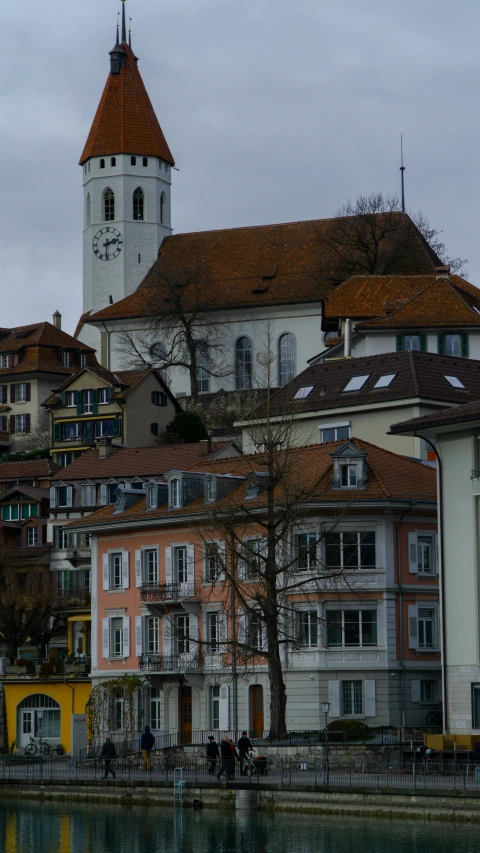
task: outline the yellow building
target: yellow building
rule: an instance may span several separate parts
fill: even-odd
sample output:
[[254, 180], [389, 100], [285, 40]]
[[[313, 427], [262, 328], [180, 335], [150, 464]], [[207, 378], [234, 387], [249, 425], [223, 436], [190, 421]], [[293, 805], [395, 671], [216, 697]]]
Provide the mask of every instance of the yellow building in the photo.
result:
[[5, 700], [7, 731], [7, 741], [10, 748], [14, 741], [17, 750], [23, 750], [32, 737], [36, 739], [41, 736], [53, 745], [62, 744], [68, 754], [72, 751], [72, 733], [73, 715], [84, 715], [91, 692], [91, 679], [80, 677], [46, 678], [30, 677], [11, 678], [7, 677], [3, 679]]

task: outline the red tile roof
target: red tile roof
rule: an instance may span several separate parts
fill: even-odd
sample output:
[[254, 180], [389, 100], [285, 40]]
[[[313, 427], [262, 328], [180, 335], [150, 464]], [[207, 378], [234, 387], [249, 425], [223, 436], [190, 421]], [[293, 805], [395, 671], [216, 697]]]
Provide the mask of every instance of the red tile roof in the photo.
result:
[[120, 154], [133, 154], [161, 158], [174, 166], [174, 160], [159, 123], [137, 66], [134, 54], [127, 44], [121, 44], [127, 56], [119, 75], [110, 73], [86, 143], [80, 161], [81, 166], [88, 158]]
[[[147, 316], [162, 303], [162, 294], [167, 294], [173, 280], [184, 286], [184, 307], [187, 311], [198, 298], [208, 310], [297, 303], [320, 302], [332, 289], [338, 267], [338, 257], [325, 240], [336, 220], [327, 219], [168, 236], [163, 242], [157, 260], [136, 292], [115, 304], [107, 307], [87, 318], [87, 322]], [[410, 220], [398, 213], [389, 214], [397, 224], [381, 249], [386, 264], [392, 244], [400, 232], [404, 235], [406, 250], [395, 268], [398, 272], [432, 274], [438, 260], [425, 246], [423, 239]], [[189, 271], [195, 281], [188, 283]]]
[[18, 364], [12, 367], [0, 369], [0, 379], [10, 374], [21, 374], [33, 372], [41, 372], [70, 375], [78, 371], [80, 364], [64, 367], [61, 358], [62, 351], [67, 350], [76, 354], [83, 354], [87, 356], [87, 363], [97, 365], [94, 349], [80, 342], [71, 336], [47, 322], [43, 322], [0, 331], [0, 353], [7, 353], [18, 354]]
[[355, 326], [357, 330], [394, 329], [459, 328], [480, 327], [480, 290], [475, 289], [477, 293], [471, 293], [444, 278], [439, 278], [431, 283], [420, 292], [391, 313], [377, 318], [368, 320]]
[[0, 482], [21, 480], [26, 479], [30, 480], [37, 479], [46, 479], [53, 476], [60, 470], [60, 466], [52, 462], [48, 459], [39, 459], [17, 462], [6, 462], [0, 463]]
[[[209, 458], [203, 453], [203, 445], [196, 443], [159, 446], [155, 447], [124, 448], [112, 446], [110, 456], [106, 459], [100, 460], [98, 449], [90, 449], [68, 466], [60, 470], [54, 479], [67, 481], [80, 479], [97, 478], [103, 479], [133, 476], [159, 478], [169, 471], [177, 468], [183, 470], [189, 468], [202, 457], [205, 461]], [[214, 446], [214, 451], [219, 448]]]
[[418, 431], [426, 430], [437, 427], [446, 427], [459, 424], [480, 421], [480, 400], [475, 400], [460, 406], [453, 406], [441, 411], [393, 424], [390, 428], [391, 434], [412, 434]]

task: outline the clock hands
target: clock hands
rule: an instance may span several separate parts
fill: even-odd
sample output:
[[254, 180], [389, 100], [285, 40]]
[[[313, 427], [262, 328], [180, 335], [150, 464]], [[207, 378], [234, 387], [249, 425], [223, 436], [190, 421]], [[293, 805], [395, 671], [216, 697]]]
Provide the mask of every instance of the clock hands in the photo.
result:
[[103, 246], [104, 247], [107, 259], [108, 259], [109, 255], [109, 254], [108, 250], [110, 245], [114, 245], [118, 243], [118, 238], [114, 238], [110, 240], [107, 239]]

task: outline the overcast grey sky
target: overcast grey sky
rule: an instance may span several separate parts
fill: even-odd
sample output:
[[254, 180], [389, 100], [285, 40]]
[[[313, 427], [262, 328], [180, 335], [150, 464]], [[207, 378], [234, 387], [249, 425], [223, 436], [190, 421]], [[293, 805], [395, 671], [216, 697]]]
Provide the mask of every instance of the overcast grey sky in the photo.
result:
[[[180, 172], [173, 175], [173, 225], [178, 232], [332, 216], [345, 199], [378, 190], [399, 190], [399, 136], [403, 130], [406, 161], [407, 207], [424, 210], [435, 227], [442, 228], [449, 253], [468, 258], [469, 280], [480, 284], [480, 249], [478, 237], [478, 187], [480, 182], [479, 49], [480, 7], [474, 0], [335, 0], [127, 0], [127, 12], [133, 19], [133, 46], [140, 59], [140, 70]], [[63, 313], [65, 330], [74, 330], [82, 305], [82, 176], [78, 161], [105, 83], [120, 0], [24, 0], [16, 4], [1, 0], [0, 21], [3, 43], [0, 61], [0, 184], [3, 203], [0, 207], [0, 248], [2, 267], [0, 326], [18, 325], [48, 319], [57, 308]]]

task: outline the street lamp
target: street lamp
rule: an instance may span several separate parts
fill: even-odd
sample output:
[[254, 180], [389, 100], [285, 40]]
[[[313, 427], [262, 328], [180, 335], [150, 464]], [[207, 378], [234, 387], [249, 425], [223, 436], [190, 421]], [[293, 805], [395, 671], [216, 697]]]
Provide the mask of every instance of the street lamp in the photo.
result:
[[327, 787], [329, 784], [329, 764], [328, 741], [328, 716], [330, 709], [330, 702], [322, 702], [321, 705], [322, 710], [325, 715], [325, 780]]

